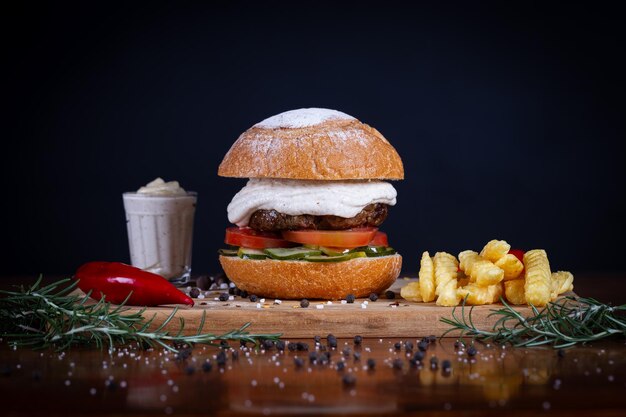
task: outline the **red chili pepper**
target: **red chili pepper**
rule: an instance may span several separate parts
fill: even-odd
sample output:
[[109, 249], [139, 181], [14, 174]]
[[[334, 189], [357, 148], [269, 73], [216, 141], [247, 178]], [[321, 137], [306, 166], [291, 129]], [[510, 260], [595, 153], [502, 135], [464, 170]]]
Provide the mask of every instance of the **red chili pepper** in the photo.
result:
[[184, 304], [193, 306], [193, 300], [160, 275], [154, 274], [126, 264], [115, 262], [89, 262], [78, 268], [74, 278], [78, 280], [78, 287], [85, 293], [91, 291], [91, 298], [99, 300], [104, 296], [107, 301], [117, 304], [121, 303], [132, 293], [126, 304], [140, 306], [154, 306], [166, 304]]

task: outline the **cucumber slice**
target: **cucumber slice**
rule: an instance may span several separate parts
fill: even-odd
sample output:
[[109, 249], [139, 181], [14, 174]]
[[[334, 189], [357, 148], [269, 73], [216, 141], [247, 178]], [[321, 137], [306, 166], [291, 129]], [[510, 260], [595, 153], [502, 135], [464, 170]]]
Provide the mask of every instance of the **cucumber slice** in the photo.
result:
[[238, 249], [219, 249], [218, 252], [220, 255], [225, 256], [237, 256], [238, 254]]
[[394, 248], [389, 247], [385, 247], [381, 249], [376, 251], [366, 251], [366, 255], [369, 257], [379, 257], [392, 255], [397, 253], [396, 252]]
[[270, 256], [270, 258], [278, 260], [295, 260], [302, 259], [308, 256], [319, 256], [322, 252], [319, 250], [310, 249], [305, 247], [296, 247], [294, 248], [269, 248], [264, 250], [265, 253]]
[[351, 252], [338, 256], [308, 256], [304, 258], [305, 261], [314, 262], [340, 262], [362, 257], [366, 257], [367, 256], [365, 252]]
[[245, 259], [262, 260], [267, 258], [267, 257], [266, 253], [261, 250], [256, 249], [244, 248], [239, 248], [237, 255], [241, 258]]
[[342, 251], [338, 250], [334, 248], [324, 247], [319, 247], [319, 250], [325, 254], [325, 255], [332, 256], [341, 256], [346, 254], [347, 253], [351, 252], [355, 252], [357, 251], [353, 250], [346, 249]]

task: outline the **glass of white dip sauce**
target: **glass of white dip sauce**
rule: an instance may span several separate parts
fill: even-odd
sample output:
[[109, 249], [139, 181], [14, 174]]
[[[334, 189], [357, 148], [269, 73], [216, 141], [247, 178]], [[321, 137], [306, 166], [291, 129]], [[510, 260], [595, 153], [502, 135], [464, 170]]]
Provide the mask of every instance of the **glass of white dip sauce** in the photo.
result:
[[125, 210], [131, 261], [132, 265], [160, 275], [177, 284], [183, 284], [189, 282], [191, 271], [191, 265], [193, 226], [197, 196], [196, 192], [189, 192], [180, 187], [177, 181], [164, 182], [160, 177], [135, 192], [129, 192], [123, 193], [123, 201]]

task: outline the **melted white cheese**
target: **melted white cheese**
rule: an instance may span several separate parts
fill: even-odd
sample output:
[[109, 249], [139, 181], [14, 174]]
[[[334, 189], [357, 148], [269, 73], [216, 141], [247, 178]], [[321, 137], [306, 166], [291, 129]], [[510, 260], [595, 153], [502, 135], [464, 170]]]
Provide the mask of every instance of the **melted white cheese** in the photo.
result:
[[235, 195], [227, 209], [229, 221], [241, 227], [248, 225], [250, 217], [256, 210], [275, 210], [286, 215], [333, 215], [345, 218], [350, 218], [355, 216], [369, 204], [380, 203], [395, 206], [397, 193], [394, 187], [389, 183], [381, 181], [310, 181], [279, 179], [250, 179], [245, 187]]

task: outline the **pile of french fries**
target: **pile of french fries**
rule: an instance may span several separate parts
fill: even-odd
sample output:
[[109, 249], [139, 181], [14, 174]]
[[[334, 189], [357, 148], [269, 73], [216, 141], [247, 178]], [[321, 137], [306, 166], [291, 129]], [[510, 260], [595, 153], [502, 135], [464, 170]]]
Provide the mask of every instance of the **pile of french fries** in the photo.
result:
[[420, 263], [419, 280], [408, 284], [401, 289], [401, 296], [407, 300], [417, 302], [434, 302], [440, 306], [457, 306], [463, 299], [467, 305], [483, 305], [498, 302], [502, 296], [511, 304], [520, 305], [526, 304], [541, 307], [556, 299], [561, 294], [573, 290], [573, 276], [570, 272], [562, 271], [552, 273], [546, 252], [540, 248], [524, 252], [523, 262], [510, 252], [511, 247], [505, 240], [490, 240], [479, 253], [468, 249], [458, 254], [458, 258], [446, 252], [437, 252], [432, 258], [427, 251], [423, 253]]

